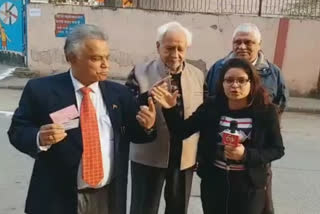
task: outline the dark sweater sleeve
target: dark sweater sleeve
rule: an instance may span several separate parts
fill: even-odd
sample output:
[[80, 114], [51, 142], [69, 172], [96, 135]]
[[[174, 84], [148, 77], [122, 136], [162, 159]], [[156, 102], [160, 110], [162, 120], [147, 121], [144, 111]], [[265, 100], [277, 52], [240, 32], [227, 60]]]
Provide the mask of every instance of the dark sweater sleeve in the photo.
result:
[[200, 131], [205, 125], [207, 122], [208, 114], [207, 116], [208, 103], [206, 102], [202, 104], [201, 104], [193, 114], [188, 118], [184, 120], [184, 119], [179, 116], [178, 108], [176, 106], [172, 108], [168, 109], [163, 109], [164, 116], [168, 127], [170, 132], [175, 134], [179, 139], [180, 140], [187, 138], [196, 132]]
[[136, 77], [135, 72], [135, 68], [133, 68], [129, 74], [126, 82], [125, 85], [129, 88], [133, 95], [137, 100], [139, 105], [147, 105], [148, 101], [148, 92], [142, 93], [140, 93], [140, 88], [139, 83]]
[[136, 118], [136, 116], [139, 110], [139, 106], [135, 97], [131, 95], [128, 89], [124, 94], [123, 98], [124, 114], [123, 118], [125, 119], [125, 126], [121, 128], [125, 128], [125, 133], [127, 133], [129, 139], [134, 143], [147, 143], [152, 141], [156, 138], [157, 134], [157, 133], [155, 129], [149, 130], [145, 130], [138, 122]]
[[[261, 139], [261, 136], [257, 138], [265, 141], [264, 144], [259, 147], [255, 148], [246, 148], [246, 158], [245, 162], [248, 167], [256, 167], [265, 164], [269, 163], [274, 160], [279, 159], [284, 155], [284, 147], [279, 125], [278, 114], [274, 106], [271, 106], [264, 117], [267, 118], [264, 124], [266, 131], [264, 132], [264, 139]], [[263, 133], [257, 129], [256, 133]]]

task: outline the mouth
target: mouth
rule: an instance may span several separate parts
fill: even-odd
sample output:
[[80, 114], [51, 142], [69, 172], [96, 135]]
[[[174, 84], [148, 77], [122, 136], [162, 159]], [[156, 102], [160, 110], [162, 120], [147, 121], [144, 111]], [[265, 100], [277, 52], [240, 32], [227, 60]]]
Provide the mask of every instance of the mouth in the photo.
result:
[[241, 94], [237, 91], [232, 91], [230, 92], [232, 95], [236, 95]]
[[179, 58], [169, 58], [168, 61], [173, 62], [179, 62], [180, 61]]
[[105, 76], [109, 73], [105, 71], [101, 72], [98, 72], [98, 75], [102, 75]]
[[237, 54], [240, 55], [248, 55], [250, 53], [242, 51], [238, 51]]
[[177, 60], [173, 60], [168, 62], [171, 64], [178, 64], [180, 62]]

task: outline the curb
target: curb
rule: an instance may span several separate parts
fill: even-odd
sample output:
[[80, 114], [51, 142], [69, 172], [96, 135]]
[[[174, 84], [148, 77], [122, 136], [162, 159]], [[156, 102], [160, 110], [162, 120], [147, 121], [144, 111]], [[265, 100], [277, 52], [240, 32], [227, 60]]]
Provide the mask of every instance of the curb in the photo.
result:
[[305, 113], [316, 114], [320, 114], [320, 109], [303, 108], [301, 108], [303, 107], [286, 107], [288, 108], [284, 111], [286, 112], [290, 112]]
[[0, 111], [0, 115], [5, 115], [3, 116], [9, 117], [13, 116], [14, 112], [6, 111]]
[[23, 90], [24, 88], [24, 86], [0, 86], [0, 89], [4, 89], [17, 90]]

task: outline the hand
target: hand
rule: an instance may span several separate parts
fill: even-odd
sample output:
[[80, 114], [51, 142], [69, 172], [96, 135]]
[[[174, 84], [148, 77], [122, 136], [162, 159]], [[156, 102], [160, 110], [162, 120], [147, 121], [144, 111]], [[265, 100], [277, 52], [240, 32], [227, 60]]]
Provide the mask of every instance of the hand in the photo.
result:
[[172, 77], [173, 76], [169, 75], [164, 78], [160, 80], [153, 84], [151, 88], [159, 86], [163, 87], [164, 86], [167, 90], [168, 88], [167, 82], [169, 81], [170, 83], [170, 80]]
[[175, 106], [177, 102], [178, 93], [179, 93], [178, 91], [174, 91], [173, 93], [168, 92], [168, 91], [161, 87], [154, 87], [151, 92], [152, 95], [155, 100], [159, 103], [160, 103], [163, 108], [167, 109], [171, 108]]
[[158, 82], [154, 84], [148, 92], [148, 95], [151, 96], [152, 96], [152, 90], [156, 87], [160, 87], [168, 91], [169, 91], [169, 88], [167, 83], [165, 82]]
[[146, 106], [142, 106], [141, 105], [140, 110], [137, 115], [136, 118], [141, 126], [145, 128], [145, 129], [149, 129], [153, 127], [156, 119], [156, 111], [155, 106], [151, 97], [149, 97], [148, 100], [148, 107]]
[[[169, 91], [168, 83], [166, 81], [167, 78], [164, 79], [166, 80], [162, 80], [154, 84], [152, 85], [154, 86], [152, 86], [150, 91], [152, 91], [152, 89], [156, 87], [160, 87], [164, 89]], [[171, 76], [167, 77], [170, 78], [171, 78]]]
[[231, 160], [235, 160], [240, 161], [238, 160], [243, 160], [245, 151], [245, 147], [241, 144], [240, 144], [237, 146], [225, 145], [224, 152], [226, 158]]
[[193, 167], [192, 169], [195, 173], [198, 169], [199, 167], [199, 162], [197, 161]]
[[40, 146], [45, 146], [52, 145], [58, 143], [64, 139], [67, 135], [67, 134], [65, 131], [63, 126], [59, 124], [48, 124], [40, 127], [39, 136], [40, 142]]

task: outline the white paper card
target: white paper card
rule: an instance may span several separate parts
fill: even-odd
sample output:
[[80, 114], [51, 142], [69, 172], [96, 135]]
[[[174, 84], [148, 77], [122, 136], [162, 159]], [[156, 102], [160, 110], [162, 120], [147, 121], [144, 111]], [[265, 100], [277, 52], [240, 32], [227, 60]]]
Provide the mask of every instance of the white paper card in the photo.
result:
[[71, 129], [78, 128], [79, 126], [79, 118], [75, 119], [69, 121], [62, 124], [63, 125], [65, 130], [69, 130]]

